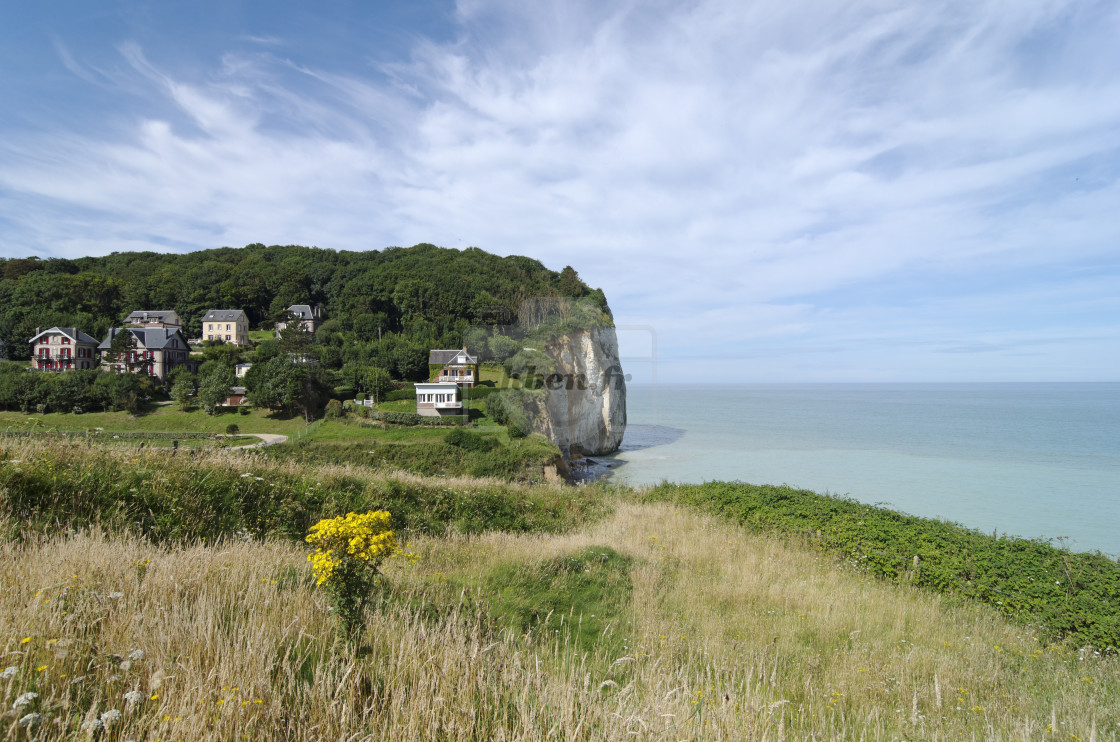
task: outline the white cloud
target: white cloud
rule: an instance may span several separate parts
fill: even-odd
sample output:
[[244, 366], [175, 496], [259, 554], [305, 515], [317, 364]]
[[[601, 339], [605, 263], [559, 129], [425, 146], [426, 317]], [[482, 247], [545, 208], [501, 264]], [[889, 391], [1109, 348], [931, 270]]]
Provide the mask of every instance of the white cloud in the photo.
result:
[[[0, 149], [0, 183], [10, 204], [35, 203], [8, 243], [22, 249], [106, 252], [160, 235], [153, 247], [278, 242], [356, 249], [423, 241], [534, 255], [556, 269], [571, 263], [591, 285], [603, 285], [621, 322], [658, 325], [666, 353], [701, 353], [703, 347], [732, 347], [745, 354], [762, 338], [789, 338], [789, 353], [804, 353], [831, 332], [889, 364], [876, 339], [885, 323], [902, 334], [923, 332], [925, 309], [884, 304], [852, 313], [862, 287], [924, 275], [934, 283], [972, 272], [1101, 261], [1114, 254], [1118, 229], [1108, 215], [1117, 195], [1120, 90], [1110, 76], [1120, 52], [1108, 39], [1120, 15], [1106, 4], [1024, 0], [1012, 8], [995, 0], [930, 4], [794, 2], [592, 3], [462, 1], [456, 8], [462, 35], [451, 44], [421, 42], [408, 58], [366, 69], [339, 69], [272, 56], [299, 43], [294, 39], [245, 37], [252, 50], [230, 50], [204, 77], [161, 67], [134, 43], [119, 46], [128, 67], [147, 86], [148, 100], [119, 96], [129, 129], [96, 134], [12, 132]], [[1077, 302], [1079, 290], [1057, 282], [1048, 297], [1058, 315]], [[89, 81], [92, 76], [59, 44], [63, 65]], [[960, 316], [943, 331], [967, 338], [974, 330]], [[1116, 320], [1080, 318], [1108, 332]], [[116, 76], [118, 86], [133, 92], [138, 80]], [[997, 311], [971, 295], [976, 312]], [[1000, 332], [1031, 332], [1007, 322]], [[815, 353], [800, 360], [811, 375]]]

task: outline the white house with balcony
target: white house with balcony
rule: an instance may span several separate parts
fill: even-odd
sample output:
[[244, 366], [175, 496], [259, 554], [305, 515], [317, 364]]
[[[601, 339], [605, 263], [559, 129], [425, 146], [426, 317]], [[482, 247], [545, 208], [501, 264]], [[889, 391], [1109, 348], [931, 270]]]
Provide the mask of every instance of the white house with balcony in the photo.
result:
[[97, 340], [89, 335], [74, 328], [57, 326], [38, 332], [28, 341], [32, 346], [32, 367], [38, 370], [49, 371], [63, 371], [77, 369], [94, 369], [99, 365], [96, 359]]
[[463, 414], [463, 403], [460, 388], [456, 383], [436, 382], [416, 383], [415, 388], [417, 407], [417, 413], [422, 416], [433, 416], [458, 415]]

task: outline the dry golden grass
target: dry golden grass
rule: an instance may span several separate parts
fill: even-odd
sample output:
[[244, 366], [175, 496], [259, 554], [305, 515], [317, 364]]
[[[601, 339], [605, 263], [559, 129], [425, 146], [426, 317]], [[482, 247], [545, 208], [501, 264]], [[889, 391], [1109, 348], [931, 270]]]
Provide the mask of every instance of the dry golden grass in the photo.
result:
[[[18, 721], [34, 712], [41, 717], [30, 729], [40, 739], [82, 739], [113, 708], [122, 715], [96, 734], [99, 739], [482, 740], [884, 739], [1115, 740], [1120, 729], [1117, 661], [1040, 648], [1029, 632], [1010, 626], [986, 610], [876, 583], [809, 550], [755, 535], [671, 506], [620, 504], [611, 518], [579, 532], [556, 536], [486, 535], [422, 540], [410, 548], [424, 557], [416, 564], [392, 563], [385, 576], [395, 588], [370, 617], [360, 652], [339, 642], [327, 599], [311, 585], [303, 547], [286, 543], [230, 543], [159, 549], [130, 538], [91, 535], [59, 536], [31, 544], [0, 544], [0, 668], [18, 668], [0, 683], [0, 722], [6, 739], [28, 738]], [[616, 655], [579, 653], [549, 637], [504, 632], [483, 612], [486, 596], [446, 591], [446, 576], [468, 586], [498, 562], [530, 563], [593, 545], [608, 545], [633, 557], [631, 605], [615, 630], [628, 638]], [[12, 705], [28, 691], [40, 694], [17, 710]], [[134, 704], [124, 699], [131, 690], [142, 695]]]

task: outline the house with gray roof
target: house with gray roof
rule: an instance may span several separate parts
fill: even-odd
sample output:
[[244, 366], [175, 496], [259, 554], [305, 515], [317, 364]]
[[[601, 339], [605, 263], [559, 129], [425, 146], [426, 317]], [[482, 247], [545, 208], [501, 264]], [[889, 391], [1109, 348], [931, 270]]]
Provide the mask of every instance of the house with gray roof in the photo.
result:
[[[111, 328], [106, 338], [97, 346], [101, 353], [101, 366], [104, 370], [119, 373], [144, 373], [164, 382], [171, 369], [184, 364], [193, 371], [194, 362], [190, 360], [190, 349], [180, 329], [176, 328]], [[123, 332], [131, 333], [132, 339], [132, 347], [125, 355], [118, 357], [113, 353], [111, 348], [114, 337]]]
[[218, 340], [240, 346], [246, 346], [250, 345], [249, 336], [249, 324], [248, 319], [244, 311], [240, 309], [212, 309], [207, 311], [202, 320], [202, 340]]
[[148, 328], [182, 328], [181, 320], [175, 311], [169, 310], [139, 310], [131, 313], [124, 320], [125, 326], [136, 326]]
[[[318, 307], [313, 308], [309, 305], [293, 305], [288, 307], [286, 311], [292, 316], [292, 322], [297, 323], [303, 327], [308, 333], [314, 334], [323, 321], [322, 310]], [[278, 337], [280, 332], [292, 323], [281, 320], [276, 323], [276, 331]]]

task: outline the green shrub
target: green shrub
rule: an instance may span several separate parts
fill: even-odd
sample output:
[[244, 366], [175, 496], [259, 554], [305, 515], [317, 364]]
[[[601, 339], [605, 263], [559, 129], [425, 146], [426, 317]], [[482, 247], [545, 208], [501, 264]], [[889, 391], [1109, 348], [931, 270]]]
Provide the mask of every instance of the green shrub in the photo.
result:
[[225, 430], [226, 435], [232, 436], [237, 435], [240, 431], [239, 426], [235, 423], [230, 423]]
[[493, 395], [485, 397], [484, 408], [487, 416], [497, 424], [502, 425], [506, 424], [508, 417], [504, 401], [501, 395]]
[[489, 451], [498, 445], [496, 441], [484, 437], [477, 433], [466, 430], [460, 427], [453, 430], [446, 435], [444, 442], [449, 445], [458, 447], [468, 451]]
[[475, 386], [464, 391], [464, 397], [469, 398], [471, 402], [476, 402], [484, 400], [494, 393], [500, 391], [497, 387], [485, 386]]

